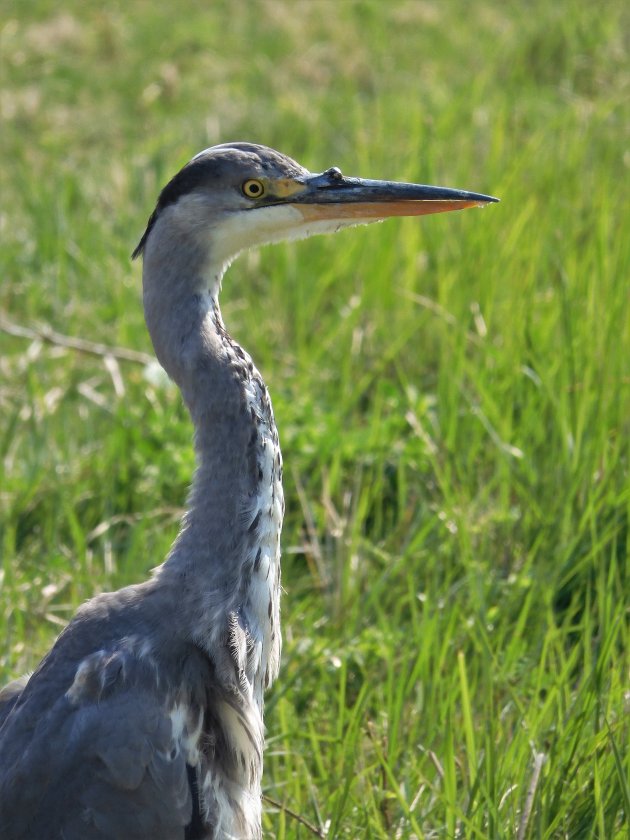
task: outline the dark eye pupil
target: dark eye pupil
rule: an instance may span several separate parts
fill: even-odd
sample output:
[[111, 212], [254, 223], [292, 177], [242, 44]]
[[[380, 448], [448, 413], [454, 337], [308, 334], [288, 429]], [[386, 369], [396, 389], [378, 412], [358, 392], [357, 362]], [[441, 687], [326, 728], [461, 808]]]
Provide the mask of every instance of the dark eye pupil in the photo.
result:
[[250, 193], [255, 195], [260, 193], [260, 187], [261, 186], [256, 183], [251, 183], [248, 188]]

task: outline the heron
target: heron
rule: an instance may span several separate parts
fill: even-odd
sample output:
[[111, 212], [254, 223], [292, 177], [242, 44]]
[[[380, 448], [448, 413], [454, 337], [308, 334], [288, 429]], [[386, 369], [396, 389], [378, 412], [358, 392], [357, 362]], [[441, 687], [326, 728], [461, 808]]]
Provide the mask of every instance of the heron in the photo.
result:
[[499, 200], [484, 194], [424, 185], [347, 177], [335, 166], [315, 175], [286, 155], [256, 143], [234, 142], [215, 146], [198, 153], [163, 188], [132, 258], [143, 256], [143, 312], [157, 359], [180, 390], [194, 426], [196, 469], [181, 528], [164, 562], [143, 582], [96, 596], [81, 606], [31, 676], [17, 680], [0, 691], [0, 836], [6, 840], [198, 840], [259, 840], [262, 836], [263, 694], [278, 676], [281, 652], [280, 605], [280, 539], [284, 508], [281, 452], [269, 393], [253, 361], [226, 330], [218, 301], [222, 279], [231, 261], [245, 249], [271, 242], [307, 237], [394, 216], [415, 216], [484, 205]]

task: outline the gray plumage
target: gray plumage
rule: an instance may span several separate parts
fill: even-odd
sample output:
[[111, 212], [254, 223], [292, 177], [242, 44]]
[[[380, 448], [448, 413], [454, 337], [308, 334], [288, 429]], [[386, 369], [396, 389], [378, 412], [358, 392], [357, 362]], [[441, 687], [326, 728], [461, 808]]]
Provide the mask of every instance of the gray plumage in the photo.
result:
[[143, 296], [146, 321], [158, 360], [179, 387], [194, 423], [197, 468], [182, 528], [166, 560], [146, 582], [96, 597], [82, 606], [30, 678], [16, 681], [0, 691], [0, 836], [5, 840], [150, 840], [260, 838], [263, 735], [263, 692], [277, 676], [280, 658], [280, 533], [284, 508], [281, 455], [269, 394], [250, 357], [227, 335], [218, 302], [222, 276], [230, 261], [244, 248], [281, 239], [307, 236], [393, 215], [413, 215], [463, 207], [492, 200], [486, 196], [428, 187], [344, 178], [336, 168], [315, 176], [292, 160], [266, 147], [240, 143], [214, 147], [198, 155], [165, 186], [134, 256], [143, 253]]

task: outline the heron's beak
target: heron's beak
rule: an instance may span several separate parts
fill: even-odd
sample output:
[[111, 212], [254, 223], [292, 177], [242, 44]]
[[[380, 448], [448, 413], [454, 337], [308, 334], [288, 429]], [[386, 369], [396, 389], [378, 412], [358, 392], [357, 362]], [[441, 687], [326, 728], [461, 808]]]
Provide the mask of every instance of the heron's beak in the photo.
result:
[[303, 188], [285, 199], [301, 212], [305, 220], [310, 221], [330, 219], [348, 220], [352, 219], [379, 220], [394, 216], [413, 216], [452, 211], [499, 201], [494, 197], [482, 194], [447, 188], [415, 184], [344, 177], [336, 168], [320, 174], [307, 177], [302, 184]]

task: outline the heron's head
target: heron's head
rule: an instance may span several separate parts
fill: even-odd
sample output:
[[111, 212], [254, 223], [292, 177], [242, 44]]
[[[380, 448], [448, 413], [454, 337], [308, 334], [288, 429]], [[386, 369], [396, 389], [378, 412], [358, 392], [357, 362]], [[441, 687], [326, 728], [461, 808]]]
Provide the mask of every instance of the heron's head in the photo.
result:
[[314, 175], [290, 158], [265, 146], [239, 142], [214, 146], [199, 153], [175, 175], [162, 191], [144, 234], [133, 254], [134, 258], [152, 247], [153, 242], [168, 233], [168, 240], [173, 244], [173, 237], [196, 250], [211, 248], [213, 263], [226, 264], [241, 251], [255, 245], [337, 231], [341, 228], [385, 219], [391, 216], [414, 216], [455, 210], [498, 201], [490, 196], [458, 190], [422, 185], [345, 177], [336, 166]]

